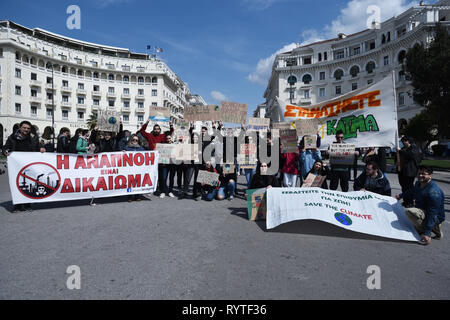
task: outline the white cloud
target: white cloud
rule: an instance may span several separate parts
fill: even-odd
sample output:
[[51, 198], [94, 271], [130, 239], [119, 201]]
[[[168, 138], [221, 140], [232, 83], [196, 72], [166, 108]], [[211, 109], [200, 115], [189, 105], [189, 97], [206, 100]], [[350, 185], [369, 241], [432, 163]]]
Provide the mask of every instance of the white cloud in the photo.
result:
[[105, 8], [111, 5], [126, 3], [133, 1], [134, 0], [95, 0], [94, 2], [101, 8]]
[[219, 101], [223, 101], [227, 100], [227, 97], [222, 93], [218, 91], [211, 91], [211, 93], [210, 94], [213, 99]]
[[251, 10], [264, 10], [268, 8], [273, 5], [273, 4], [283, 0], [242, 0], [242, 4]]
[[[373, 16], [373, 12], [367, 12], [368, 6], [376, 6], [380, 8], [380, 18], [381, 22], [399, 14], [405, 11], [410, 7], [418, 5], [418, 1], [404, 0], [352, 0], [347, 3], [345, 8], [341, 9], [340, 14], [329, 24], [324, 26], [322, 30], [308, 29], [300, 33], [301, 45], [305, 45], [320, 41], [337, 37], [337, 33], [341, 33], [349, 34], [361, 31], [367, 28], [367, 20]], [[295, 48], [295, 42], [285, 46], [270, 56], [259, 60], [255, 69], [252, 73], [248, 75], [248, 80], [255, 83], [266, 85], [271, 73], [273, 62], [277, 54], [289, 51]], [[259, 2], [256, 0], [253, 2]]]
[[296, 43], [293, 43], [286, 45], [267, 58], [261, 59], [258, 62], [255, 71], [248, 75], [248, 80], [255, 83], [266, 85], [271, 73], [274, 60], [277, 54], [290, 51], [296, 47]]

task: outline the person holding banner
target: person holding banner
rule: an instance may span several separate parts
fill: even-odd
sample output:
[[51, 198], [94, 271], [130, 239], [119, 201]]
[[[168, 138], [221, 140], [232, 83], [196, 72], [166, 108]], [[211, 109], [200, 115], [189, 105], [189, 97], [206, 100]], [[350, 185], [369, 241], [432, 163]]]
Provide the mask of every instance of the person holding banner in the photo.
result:
[[299, 172], [297, 166], [297, 164], [299, 160], [299, 155], [300, 154], [291, 152], [289, 153], [281, 153], [281, 157], [284, 161], [283, 168], [282, 166], [281, 171], [283, 174], [283, 186], [287, 188], [295, 188], [297, 183]]
[[[27, 121], [22, 121], [19, 125], [19, 129], [15, 132], [9, 136], [2, 150], [3, 154], [8, 157], [11, 153], [16, 151], [21, 152], [38, 152], [45, 153], [45, 148], [41, 148], [39, 144], [39, 140], [37, 136], [31, 133], [32, 127], [31, 123]], [[27, 203], [29, 204], [14, 205], [13, 212], [24, 211], [32, 211], [31, 204]]]
[[443, 192], [432, 179], [433, 170], [431, 167], [423, 166], [419, 166], [417, 178], [418, 179], [413, 188], [394, 197], [399, 200], [408, 196], [415, 200], [415, 206], [413, 207], [405, 208], [405, 213], [407, 217], [415, 227], [421, 237], [420, 243], [426, 245], [430, 244], [431, 240], [431, 232], [435, 233], [433, 239], [441, 239], [443, 236], [442, 228], [441, 226], [445, 219], [444, 198], [444, 194]]
[[362, 172], [359, 177], [355, 179], [354, 186], [354, 191], [368, 191], [387, 196], [391, 196], [391, 189], [389, 181], [384, 173], [379, 169], [379, 164], [375, 161], [368, 161], [365, 167], [365, 171]]
[[[176, 170], [176, 165], [173, 163], [169, 163], [167, 164], [162, 164], [158, 165], [161, 166], [161, 170], [160, 181], [159, 180], [161, 191], [160, 198], [164, 198], [165, 194], [171, 198], [175, 197], [173, 193], [174, 181]], [[173, 144], [173, 139], [171, 135], [167, 134], [166, 137], [166, 144]], [[169, 188], [167, 185], [167, 178], [169, 178]]]
[[70, 135], [70, 130], [68, 129], [65, 129], [61, 130], [60, 134], [57, 139], [57, 152], [60, 153], [69, 153]]
[[[195, 201], [198, 201], [202, 199], [206, 201], [212, 201], [217, 195], [217, 194], [219, 187], [219, 181], [217, 181], [216, 185], [210, 185], [203, 183], [196, 182], [196, 187], [200, 195], [199, 195], [195, 197]], [[204, 170], [205, 171], [214, 173], [218, 173], [216, 169], [212, 165], [210, 161], [208, 161], [204, 163], [206, 164], [200, 166], [200, 170]]]
[[76, 149], [76, 147], [78, 140], [81, 135], [81, 133], [83, 129], [81, 128], [77, 128], [74, 135], [70, 138], [69, 145], [69, 153], [76, 154], [78, 153]]
[[[330, 190], [337, 190], [339, 184], [343, 192], [348, 192], [349, 188], [350, 172], [350, 165], [338, 165], [334, 164], [330, 161], [331, 165]], [[344, 134], [342, 130], [336, 130], [336, 142], [333, 144], [342, 144], [344, 139]], [[354, 155], [357, 156], [359, 155], [359, 151], [354, 151]], [[328, 149], [326, 154], [330, 155], [330, 149]]]
[[81, 134], [77, 142], [76, 149], [78, 154], [87, 154], [87, 153], [89, 149], [89, 143], [90, 131], [86, 129], [85, 129], [81, 131]]
[[220, 176], [219, 175], [220, 186], [218, 192], [217, 199], [220, 200], [224, 200], [227, 196], [228, 195], [228, 200], [231, 201], [233, 200], [235, 195], [236, 189], [236, 184], [237, 178], [236, 169], [235, 165], [232, 173], [226, 173], [226, 167], [231, 165], [224, 164], [221, 169]]
[[98, 131], [98, 126], [96, 126], [93, 131], [92, 129], [91, 139], [96, 145], [96, 153], [110, 152], [121, 151], [121, 148], [119, 148], [119, 142], [122, 138], [123, 134], [123, 125], [121, 120], [120, 122], [119, 131], [116, 137], [113, 137], [113, 133], [111, 132], [104, 132], [104, 137], [99, 137], [101, 138], [97, 139]]

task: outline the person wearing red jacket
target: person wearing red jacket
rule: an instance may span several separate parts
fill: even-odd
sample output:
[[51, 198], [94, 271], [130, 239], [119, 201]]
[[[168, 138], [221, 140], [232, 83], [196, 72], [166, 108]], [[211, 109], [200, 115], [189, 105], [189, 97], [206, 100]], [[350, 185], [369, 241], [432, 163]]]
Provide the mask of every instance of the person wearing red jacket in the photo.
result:
[[[158, 143], [165, 143], [166, 141], [166, 135], [161, 133], [161, 129], [159, 125], [155, 124], [151, 133], [147, 133], [146, 130], [149, 120], [144, 124], [140, 130], [141, 135], [146, 138], [148, 142], [149, 148], [150, 151], [155, 150], [157, 142]], [[170, 134], [174, 133], [174, 129], [172, 123], [172, 122], [169, 122], [170, 128]]]
[[292, 188], [296, 187], [299, 172], [298, 169], [299, 154], [297, 153], [282, 153], [281, 156], [282, 159], [285, 160], [282, 168], [281, 171], [283, 174], [283, 186]]

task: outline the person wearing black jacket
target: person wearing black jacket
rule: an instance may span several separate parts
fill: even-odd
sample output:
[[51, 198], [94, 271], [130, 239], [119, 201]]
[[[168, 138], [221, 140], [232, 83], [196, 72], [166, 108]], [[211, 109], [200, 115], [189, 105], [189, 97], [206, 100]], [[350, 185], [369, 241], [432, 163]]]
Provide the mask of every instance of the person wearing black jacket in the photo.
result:
[[104, 134], [104, 138], [102, 138], [97, 141], [98, 127], [97, 125], [91, 134], [91, 141], [96, 144], [96, 153], [110, 152], [121, 151], [120, 149], [119, 151], [119, 142], [122, 138], [123, 132], [123, 125], [121, 121], [118, 134], [114, 137], [113, 137], [111, 132], [105, 132]]
[[[402, 189], [402, 194], [414, 187], [414, 180], [417, 175], [419, 166], [421, 161], [421, 154], [419, 148], [415, 145], [413, 140], [409, 137], [404, 136], [401, 140], [404, 146], [402, 149], [398, 149], [399, 154], [400, 158], [400, 171], [398, 174], [399, 182]], [[406, 207], [410, 207], [414, 205], [412, 197], [405, 196], [403, 205]]]
[[[316, 176], [323, 176], [328, 177], [329, 175], [329, 171], [328, 166], [325, 165], [322, 160], [316, 160], [313, 166], [307, 175], [312, 174]], [[320, 187], [322, 189], [328, 189], [327, 181], [326, 177], [325, 179]]]
[[60, 134], [58, 137], [57, 142], [57, 152], [60, 153], [69, 153], [70, 137], [70, 132], [68, 129], [64, 129]]
[[81, 134], [83, 129], [79, 128], [77, 129], [76, 130], [74, 136], [71, 137], [69, 141], [69, 148], [68, 146], [69, 151], [68, 152], [73, 154], [77, 154], [78, 152], [76, 149], [77, 143], [80, 136], [81, 138]]
[[267, 163], [263, 162], [262, 163], [258, 163], [255, 174], [252, 178], [251, 182], [250, 189], [266, 188], [273, 187], [280, 187], [280, 185], [276, 175], [268, 175], [266, 174], [268, 167]]
[[[15, 132], [9, 136], [4, 146], [2, 151], [5, 156], [9, 156], [13, 152], [39, 152], [43, 153], [46, 151], [45, 148], [41, 147], [37, 136], [31, 133], [32, 127], [31, 123], [27, 121], [22, 121], [19, 125], [19, 129]], [[27, 210], [32, 211], [31, 204], [22, 204], [20, 205], [14, 205], [13, 212], [23, 211]]]

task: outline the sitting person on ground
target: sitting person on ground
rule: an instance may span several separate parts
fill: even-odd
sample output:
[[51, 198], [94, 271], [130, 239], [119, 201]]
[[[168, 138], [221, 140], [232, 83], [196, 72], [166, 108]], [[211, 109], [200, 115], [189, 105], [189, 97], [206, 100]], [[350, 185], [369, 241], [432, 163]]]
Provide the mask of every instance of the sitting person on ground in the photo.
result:
[[280, 187], [279, 181], [276, 175], [267, 175], [268, 167], [267, 163], [263, 162], [257, 164], [256, 172], [251, 181], [250, 189], [267, 188], [276, 187]]
[[364, 170], [357, 178], [354, 183], [354, 191], [368, 191], [387, 196], [391, 196], [391, 189], [390, 184], [385, 174], [380, 170], [377, 161], [369, 161], [366, 165]]
[[[216, 186], [208, 185], [207, 185], [203, 183], [196, 182], [197, 188], [201, 194], [194, 198], [198, 202], [201, 198], [207, 201], [211, 201], [217, 196], [218, 190], [219, 180]], [[211, 163], [212, 162], [208, 161], [204, 163], [206, 164], [200, 166], [200, 170], [216, 173], [218, 173], [217, 171]]]
[[[324, 161], [320, 160], [316, 160], [313, 166], [306, 176], [305, 175], [305, 179], [307, 175], [312, 174], [316, 176], [323, 176], [327, 177], [329, 174], [329, 170], [327, 165], [322, 162]], [[324, 189], [328, 189], [327, 181], [326, 178], [325, 179], [320, 187], [320, 188]]]
[[223, 164], [220, 170], [220, 177], [219, 175], [220, 186], [218, 192], [217, 199], [220, 200], [224, 200], [227, 196], [228, 195], [228, 200], [231, 201], [233, 200], [235, 195], [236, 189], [236, 185], [237, 177], [236, 170], [235, 166], [233, 172], [229, 173], [225, 173], [227, 166], [231, 166], [228, 164]]
[[421, 236], [420, 243], [427, 245], [431, 243], [431, 233], [434, 232], [434, 239], [441, 239], [443, 236], [442, 227], [442, 223], [445, 219], [444, 198], [444, 193], [432, 179], [433, 169], [430, 167], [420, 165], [418, 169], [417, 181], [413, 188], [395, 197], [398, 201], [406, 196], [411, 196], [415, 201], [414, 207], [405, 208], [406, 215]]

